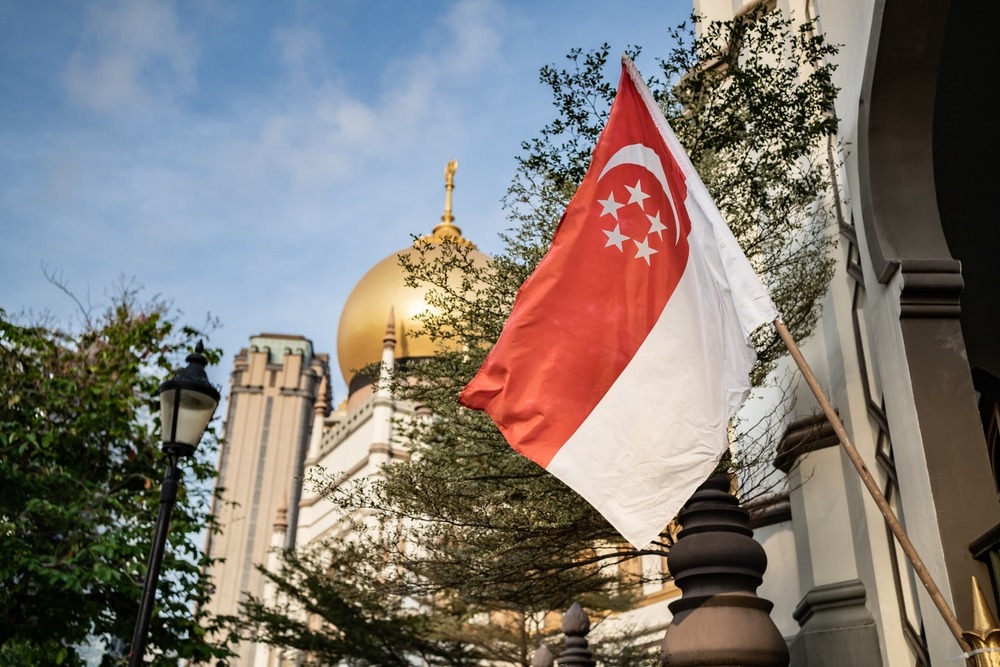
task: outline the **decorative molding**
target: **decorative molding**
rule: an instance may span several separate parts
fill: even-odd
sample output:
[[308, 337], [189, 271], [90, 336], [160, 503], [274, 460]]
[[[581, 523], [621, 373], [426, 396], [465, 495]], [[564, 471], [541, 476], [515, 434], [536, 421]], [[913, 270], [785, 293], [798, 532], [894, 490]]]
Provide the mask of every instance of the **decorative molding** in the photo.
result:
[[322, 459], [326, 455], [333, 450], [366, 421], [367, 416], [374, 410], [374, 399], [370, 397], [353, 411], [347, 414], [337, 423], [328, 429], [324, 429], [322, 437], [318, 459]]
[[753, 530], [792, 520], [791, 504], [788, 491], [758, 498], [743, 505], [749, 512], [749, 527]]
[[278, 393], [282, 396], [294, 396], [308, 398], [311, 402], [315, 400], [315, 395], [312, 391], [305, 389], [282, 387]]
[[307, 497], [302, 498], [299, 502], [299, 508], [309, 507], [324, 499], [328, 492], [338, 487], [347, 481], [357, 476], [360, 472], [366, 468], [369, 460], [365, 459], [345, 471], [341, 471], [333, 482], [322, 489]]
[[990, 529], [982, 535], [974, 540], [969, 546], [969, 551], [974, 558], [988, 564], [990, 563], [990, 552], [1000, 551], [1000, 524], [996, 524]]
[[903, 281], [900, 297], [900, 318], [957, 318], [961, 315], [960, 298], [964, 283], [961, 271], [961, 264], [958, 260], [947, 259], [945, 260], [904, 260], [900, 265]]
[[791, 643], [792, 664], [814, 667], [882, 667], [883, 664], [877, 628], [873, 616], [865, 605], [867, 593], [861, 580], [853, 579], [815, 587], [806, 594], [793, 613], [793, 617], [799, 624], [801, 629]]
[[802, 627], [819, 620], [820, 616], [825, 614], [823, 625], [839, 626], [873, 623], [872, 617], [864, 605], [866, 598], [866, 590], [863, 583], [858, 578], [815, 587], [804, 596], [792, 613], [793, 619]]
[[832, 426], [822, 413], [797, 420], [789, 424], [776, 449], [774, 466], [788, 474], [801, 457], [811, 452], [830, 447], [834, 447], [839, 444], [839, 440]]

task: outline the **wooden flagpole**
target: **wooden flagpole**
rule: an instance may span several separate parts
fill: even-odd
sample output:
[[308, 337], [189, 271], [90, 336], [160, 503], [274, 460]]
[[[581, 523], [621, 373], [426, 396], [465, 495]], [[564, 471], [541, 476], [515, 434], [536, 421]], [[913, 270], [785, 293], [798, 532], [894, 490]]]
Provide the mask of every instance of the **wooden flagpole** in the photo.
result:
[[877, 484], [848, 435], [839, 417], [823, 391], [787, 328], [779, 317], [773, 321], [780, 336], [803, 375], [838, 437], [841, 444], [860, 476], [906, 556], [910, 561], [916, 574], [927, 590], [932, 600], [964, 653], [968, 654], [972, 649], [962, 636], [963, 631], [954, 613], [950, 608]]

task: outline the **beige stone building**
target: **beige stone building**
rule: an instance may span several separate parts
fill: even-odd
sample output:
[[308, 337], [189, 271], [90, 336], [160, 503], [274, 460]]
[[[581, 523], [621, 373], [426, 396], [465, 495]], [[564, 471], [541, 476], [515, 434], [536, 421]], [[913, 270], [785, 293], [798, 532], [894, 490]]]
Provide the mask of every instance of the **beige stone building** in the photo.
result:
[[[290, 525], [285, 546], [293, 546], [301, 488], [297, 481], [302, 477], [304, 459], [316, 410], [326, 413], [324, 402], [329, 379], [328, 356], [314, 352], [311, 341], [300, 336], [279, 334], [261, 334], [250, 338], [250, 344], [236, 356], [230, 382], [225, 429], [225, 442], [219, 453], [217, 485], [224, 490], [214, 509], [224, 530], [211, 538], [206, 551], [210, 557], [223, 559], [209, 570], [215, 588], [208, 609], [217, 614], [236, 614], [244, 592], [262, 593], [263, 577], [254, 565], [265, 563], [272, 544], [275, 519], [280, 508], [286, 511]], [[252, 647], [240, 646], [241, 664], [251, 664]]]

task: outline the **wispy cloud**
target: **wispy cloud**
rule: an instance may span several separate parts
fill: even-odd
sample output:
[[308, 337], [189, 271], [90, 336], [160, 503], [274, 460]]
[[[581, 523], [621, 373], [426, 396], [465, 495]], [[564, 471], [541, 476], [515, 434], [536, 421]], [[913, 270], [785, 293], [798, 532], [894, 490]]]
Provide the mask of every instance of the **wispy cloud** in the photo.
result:
[[282, 63], [292, 85], [300, 88], [310, 86], [314, 81], [327, 79], [329, 74], [323, 37], [317, 29], [301, 24], [278, 27], [274, 32], [273, 39], [278, 49]]
[[181, 30], [173, 3], [159, 0], [118, 0], [114, 2], [89, 3], [80, 45], [67, 62], [63, 77], [67, 92], [74, 102], [95, 111], [127, 110], [173, 103], [179, 96], [194, 90], [197, 53], [196, 39]]
[[443, 42], [440, 57], [444, 59], [449, 67], [446, 71], [448, 76], [455, 74], [462, 77], [475, 76], [485, 64], [493, 64], [500, 57], [501, 33], [507, 20], [502, 4], [489, 0], [465, 0], [455, 4], [444, 18], [443, 22], [447, 27], [449, 41]]
[[329, 187], [335, 182], [353, 178], [370, 163], [410, 149], [422, 140], [439, 134], [453, 119], [450, 108], [454, 96], [445, 94], [456, 78], [485, 77], [485, 68], [498, 65], [500, 36], [498, 28], [499, 5], [491, 0], [466, 0], [455, 5], [438, 25], [423, 36], [429, 50], [408, 52], [386, 65], [375, 94], [361, 97], [346, 89], [342, 78], [325, 64], [338, 59], [329, 55], [337, 46], [327, 44], [315, 29], [303, 25], [283, 26], [274, 33], [289, 77], [266, 105], [253, 105], [256, 117], [244, 117], [241, 122], [258, 125], [250, 133], [240, 132], [251, 141], [240, 149], [248, 158], [241, 163], [270, 173], [266, 178], [276, 175], [292, 189]]

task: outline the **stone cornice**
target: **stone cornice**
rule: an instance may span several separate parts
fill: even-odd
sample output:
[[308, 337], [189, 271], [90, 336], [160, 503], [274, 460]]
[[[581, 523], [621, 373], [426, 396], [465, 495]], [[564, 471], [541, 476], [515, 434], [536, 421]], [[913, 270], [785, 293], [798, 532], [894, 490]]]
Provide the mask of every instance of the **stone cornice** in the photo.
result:
[[941, 260], [904, 260], [900, 266], [903, 280], [900, 296], [900, 318], [958, 318], [961, 312], [960, 297], [964, 284], [959, 261], [951, 259]]
[[801, 457], [811, 452], [839, 445], [839, 440], [832, 426], [823, 414], [819, 414], [794, 421], [789, 425], [777, 447], [774, 466], [788, 474]]

